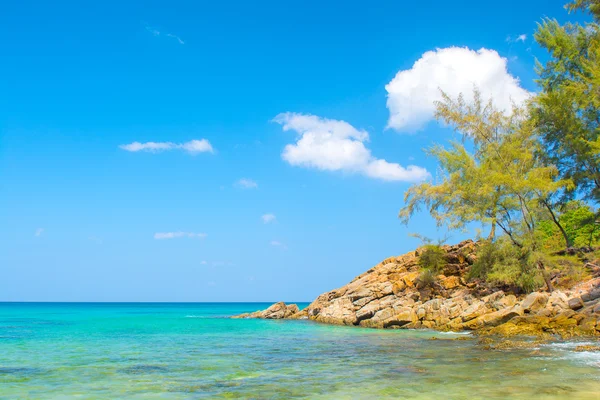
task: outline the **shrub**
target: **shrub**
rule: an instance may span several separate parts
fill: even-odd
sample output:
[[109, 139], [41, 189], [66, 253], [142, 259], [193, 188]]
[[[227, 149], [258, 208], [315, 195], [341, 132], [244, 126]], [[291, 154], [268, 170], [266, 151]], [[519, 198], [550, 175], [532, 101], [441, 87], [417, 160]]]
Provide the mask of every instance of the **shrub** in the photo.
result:
[[417, 287], [422, 288], [429, 287], [433, 287], [434, 284], [436, 279], [434, 272], [428, 269], [426, 269], [422, 271], [417, 279]]
[[427, 271], [436, 272], [440, 272], [444, 267], [447, 263], [445, 259], [445, 251], [438, 245], [428, 244], [423, 246], [423, 250], [420, 256], [418, 263], [421, 268]]
[[524, 291], [529, 292], [540, 288], [544, 283], [544, 281], [531, 254], [522, 251], [511, 243], [508, 239], [501, 237], [495, 242], [487, 242], [479, 248], [477, 255], [477, 259], [471, 268], [468, 275], [468, 279], [479, 278], [495, 285], [499, 285], [515, 287]]

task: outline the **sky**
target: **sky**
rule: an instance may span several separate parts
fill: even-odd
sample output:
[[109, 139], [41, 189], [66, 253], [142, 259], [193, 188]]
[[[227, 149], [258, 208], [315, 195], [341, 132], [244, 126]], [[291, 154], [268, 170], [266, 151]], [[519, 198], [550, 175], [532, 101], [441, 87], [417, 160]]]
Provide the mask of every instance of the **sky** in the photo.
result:
[[[413, 183], [436, 178], [437, 164], [422, 149], [457, 138], [457, 134], [433, 121], [433, 105], [442, 89], [454, 96], [479, 87], [485, 97], [493, 95], [501, 109], [523, 101], [536, 92], [534, 64], [548, 56], [532, 40], [536, 26], [545, 16], [564, 22], [582, 17], [566, 14], [562, 0], [503, 1], [492, 5], [481, 1], [382, 1], [375, 4], [358, 1], [221, 1], [35, 2], [25, 1], [3, 3], [0, 12], [0, 267], [0, 301], [310, 301], [321, 293], [339, 287], [385, 258], [411, 251], [421, 243], [410, 232], [436, 239], [448, 235], [425, 213], [418, 213], [406, 227], [397, 219], [405, 190]], [[475, 235], [471, 232], [450, 232], [449, 244]]]

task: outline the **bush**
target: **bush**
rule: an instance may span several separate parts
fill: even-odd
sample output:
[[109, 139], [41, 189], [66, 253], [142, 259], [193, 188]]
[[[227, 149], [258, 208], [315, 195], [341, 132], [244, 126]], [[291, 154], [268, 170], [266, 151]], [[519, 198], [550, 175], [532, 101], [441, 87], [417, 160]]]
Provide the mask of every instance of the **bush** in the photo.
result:
[[536, 262], [529, 253], [525, 253], [511, 243], [507, 238], [501, 237], [495, 242], [487, 242], [479, 248], [477, 255], [477, 259], [471, 267], [468, 275], [468, 279], [480, 278], [492, 284], [514, 287], [527, 292], [533, 291], [543, 286], [544, 280], [536, 266]]
[[418, 263], [421, 268], [427, 271], [436, 272], [440, 272], [444, 267], [447, 263], [445, 259], [445, 251], [438, 245], [430, 244], [423, 246], [423, 250], [420, 256]]
[[436, 279], [434, 272], [430, 270], [426, 269], [427, 270], [422, 271], [417, 279], [417, 287], [420, 288], [433, 287], [434, 284]]

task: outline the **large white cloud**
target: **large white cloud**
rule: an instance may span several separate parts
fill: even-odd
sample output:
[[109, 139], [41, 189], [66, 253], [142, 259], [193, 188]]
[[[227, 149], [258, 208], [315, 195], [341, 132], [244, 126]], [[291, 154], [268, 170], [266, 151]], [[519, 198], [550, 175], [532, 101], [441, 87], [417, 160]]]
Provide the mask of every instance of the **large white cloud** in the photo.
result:
[[370, 138], [366, 131], [357, 129], [345, 121], [327, 119], [316, 116], [288, 112], [277, 115], [273, 120], [282, 125], [284, 131], [292, 130], [300, 135], [294, 144], [286, 144], [281, 157], [290, 164], [296, 166], [316, 168], [321, 170], [342, 171], [362, 174], [369, 177], [389, 181], [407, 181], [411, 182], [423, 180], [430, 175], [424, 168], [412, 165], [406, 167], [380, 159], [375, 158], [364, 144]]
[[509, 74], [507, 67], [507, 59], [500, 56], [496, 51], [483, 48], [477, 51], [466, 48], [450, 47], [427, 52], [408, 70], [399, 71], [393, 79], [385, 86], [388, 93], [387, 106], [390, 112], [388, 127], [409, 132], [417, 130], [433, 118], [435, 107], [435, 101], [441, 100], [440, 89], [454, 98], [462, 93], [467, 101], [473, 99], [473, 89], [477, 86], [486, 102], [491, 96], [497, 108], [510, 112], [513, 103], [520, 104], [532, 95], [520, 86], [518, 79]]
[[120, 145], [119, 148], [131, 152], [137, 152], [141, 151], [157, 153], [158, 152], [173, 150], [182, 150], [194, 154], [204, 152], [214, 153], [214, 149], [208, 140], [204, 139], [199, 140], [192, 140], [184, 143], [162, 142], [147, 142], [143, 143], [139, 142], [133, 142], [129, 144]]

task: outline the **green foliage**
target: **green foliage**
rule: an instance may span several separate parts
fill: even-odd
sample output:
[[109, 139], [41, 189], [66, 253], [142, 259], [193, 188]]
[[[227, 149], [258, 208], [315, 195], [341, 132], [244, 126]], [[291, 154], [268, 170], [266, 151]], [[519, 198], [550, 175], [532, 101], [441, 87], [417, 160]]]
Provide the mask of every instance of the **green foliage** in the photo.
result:
[[[510, 286], [529, 291], [545, 285], [552, 291], [550, 271], [575, 279], [582, 276], [581, 261], [551, 258], [545, 254], [572, 246], [580, 247], [600, 245], [600, 230], [596, 223], [596, 211], [584, 202], [575, 199], [600, 203], [600, 0], [574, 0], [566, 7], [571, 11], [582, 10], [591, 14], [594, 21], [584, 25], [574, 24], [560, 25], [557, 21], [546, 19], [538, 27], [535, 38], [539, 45], [548, 50], [550, 56], [545, 64], [537, 63], [541, 91], [523, 107], [514, 106], [510, 113], [495, 108], [492, 99], [485, 103], [476, 88], [473, 102], [467, 102], [463, 96], [453, 99], [442, 93], [442, 100], [436, 104], [436, 116], [439, 121], [452, 127], [463, 136], [463, 140], [451, 142], [449, 146], [435, 145], [427, 150], [427, 154], [435, 158], [440, 166], [436, 179], [412, 185], [405, 194], [405, 205], [399, 212], [400, 219], [407, 224], [413, 214], [424, 207], [440, 226], [444, 225], [450, 229], [464, 229], [474, 221], [491, 228], [487, 242], [478, 252], [478, 259], [471, 268], [470, 277], [484, 279], [494, 284]], [[424, 270], [432, 273], [440, 269], [438, 260], [442, 259], [433, 246], [427, 248], [419, 262]]]
[[535, 266], [534, 260], [530, 259], [532, 253], [524, 252], [504, 237], [495, 242], [489, 241], [485, 242], [479, 249], [477, 253], [477, 259], [469, 271], [468, 279], [480, 278], [496, 285], [515, 287], [524, 291], [532, 291], [541, 287], [544, 282], [540, 271]]
[[562, 178], [570, 180], [575, 184], [564, 192], [563, 201], [574, 198], [578, 193], [588, 199], [596, 201], [600, 200], [600, 103], [600, 29], [597, 23], [600, 12], [600, 3], [596, 0], [577, 0], [566, 6], [571, 10], [587, 10], [595, 17], [595, 21], [586, 25], [572, 24], [561, 25], [555, 20], [546, 19], [538, 27], [535, 37], [538, 44], [550, 52], [550, 59], [544, 64], [538, 63], [537, 70], [539, 76], [538, 83], [542, 89], [532, 104], [531, 113], [537, 132], [541, 137], [545, 156], [549, 162], [557, 166]]
[[426, 244], [428, 245], [423, 246], [421, 255], [420, 255], [418, 263], [420, 267], [426, 271], [435, 272], [440, 272], [444, 267], [447, 263], [445, 259], [445, 251], [438, 245]]
[[436, 116], [443, 122], [452, 126], [472, 143], [472, 151], [468, 149], [465, 143], [453, 142], [449, 148], [437, 145], [428, 150], [428, 154], [436, 158], [440, 166], [439, 179], [434, 182], [424, 182], [411, 186], [405, 194], [405, 205], [398, 216], [405, 222], [422, 207], [426, 207], [439, 225], [445, 224], [451, 229], [462, 229], [469, 223], [477, 221], [492, 226], [490, 238], [494, 237], [496, 225], [509, 236], [517, 246], [521, 246], [523, 240], [519, 236], [532, 236], [538, 219], [541, 201], [549, 198], [570, 185], [569, 181], [557, 179], [557, 170], [553, 165], [544, 163], [538, 156], [541, 149], [524, 109], [516, 108], [508, 115], [494, 107], [493, 102], [484, 103], [479, 92], [475, 90], [473, 103], [467, 103], [462, 96], [454, 100], [443, 94], [443, 100], [437, 104]]
[[[596, 215], [593, 209], [588, 205], [580, 201], [571, 201], [565, 205], [563, 212], [559, 216], [560, 222], [573, 246], [578, 247], [595, 246], [600, 244], [600, 228], [596, 222]], [[548, 220], [539, 222], [538, 231], [545, 250], [556, 250], [561, 248], [560, 244], [562, 239], [562, 235], [555, 224]]]
[[422, 271], [417, 279], [417, 285], [419, 288], [432, 287], [433, 287], [434, 284], [436, 279], [434, 272], [430, 270], [426, 269], [426, 270]]

